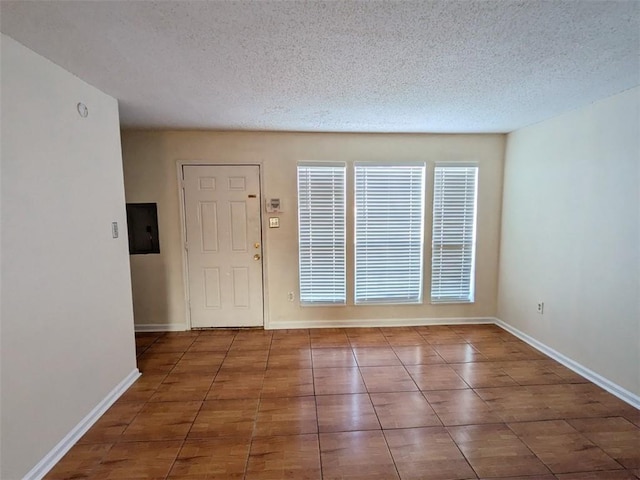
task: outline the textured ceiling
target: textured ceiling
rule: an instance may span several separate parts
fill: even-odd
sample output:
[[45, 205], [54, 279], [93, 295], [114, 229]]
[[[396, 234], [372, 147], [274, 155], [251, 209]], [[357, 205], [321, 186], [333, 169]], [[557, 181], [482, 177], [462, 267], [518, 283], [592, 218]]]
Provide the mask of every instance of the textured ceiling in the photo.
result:
[[640, 1], [593, 0], [279, 1], [260, 1], [2, 1], [0, 7], [1, 31], [118, 99], [124, 127], [369, 132], [509, 132], [640, 84]]

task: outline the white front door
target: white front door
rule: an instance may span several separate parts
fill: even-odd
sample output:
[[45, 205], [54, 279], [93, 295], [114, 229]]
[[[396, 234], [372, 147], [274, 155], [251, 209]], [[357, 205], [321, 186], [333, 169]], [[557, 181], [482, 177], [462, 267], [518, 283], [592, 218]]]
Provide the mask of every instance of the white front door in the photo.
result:
[[263, 326], [262, 250], [261, 229], [261, 206], [259, 172], [259, 166], [200, 166], [184, 165], [183, 170], [187, 260], [191, 324], [192, 328], [252, 326]]

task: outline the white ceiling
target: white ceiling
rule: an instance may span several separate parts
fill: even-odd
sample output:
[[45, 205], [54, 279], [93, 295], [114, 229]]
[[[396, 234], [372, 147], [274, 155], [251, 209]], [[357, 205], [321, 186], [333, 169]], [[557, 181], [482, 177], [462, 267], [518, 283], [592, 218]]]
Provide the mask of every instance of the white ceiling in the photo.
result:
[[362, 132], [507, 132], [581, 106], [640, 84], [640, 2], [636, 0], [582, 0], [288, 1], [1, 1], [1, 31], [119, 100], [123, 127]]

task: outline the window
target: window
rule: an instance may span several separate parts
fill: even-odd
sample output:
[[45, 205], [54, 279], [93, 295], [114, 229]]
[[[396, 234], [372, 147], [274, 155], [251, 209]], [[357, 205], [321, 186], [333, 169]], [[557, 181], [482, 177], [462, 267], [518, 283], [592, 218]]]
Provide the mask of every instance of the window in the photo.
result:
[[298, 169], [298, 209], [300, 301], [304, 304], [344, 304], [346, 300], [345, 235], [345, 166], [333, 164], [299, 164]]
[[420, 303], [422, 298], [424, 193], [425, 164], [382, 165], [378, 164], [356, 164], [355, 169], [355, 303]]
[[461, 303], [474, 301], [474, 283], [476, 224], [477, 165], [436, 165], [434, 179], [431, 298], [432, 303]]

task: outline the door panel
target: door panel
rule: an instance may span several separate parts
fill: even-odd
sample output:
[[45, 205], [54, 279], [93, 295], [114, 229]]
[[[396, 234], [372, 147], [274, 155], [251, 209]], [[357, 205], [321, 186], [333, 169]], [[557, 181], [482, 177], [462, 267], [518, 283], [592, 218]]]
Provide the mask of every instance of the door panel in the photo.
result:
[[252, 326], [263, 325], [262, 269], [259, 166], [183, 166], [188, 277], [191, 323], [193, 328]]
[[205, 307], [210, 308], [220, 308], [221, 306], [220, 300], [221, 296], [220, 287], [220, 272], [218, 268], [204, 268], [204, 285], [205, 303]]
[[250, 304], [248, 292], [250, 290], [249, 273], [248, 269], [243, 267], [234, 267], [232, 272], [233, 276], [233, 290], [234, 306], [237, 308], [248, 308]]
[[200, 202], [199, 206], [200, 208], [199, 219], [201, 227], [201, 247], [203, 252], [212, 253], [218, 251], [218, 233], [217, 210], [216, 202]]
[[235, 252], [247, 252], [247, 222], [248, 224], [247, 207], [246, 202], [230, 202], [229, 205], [230, 209], [231, 239], [231, 249]]

